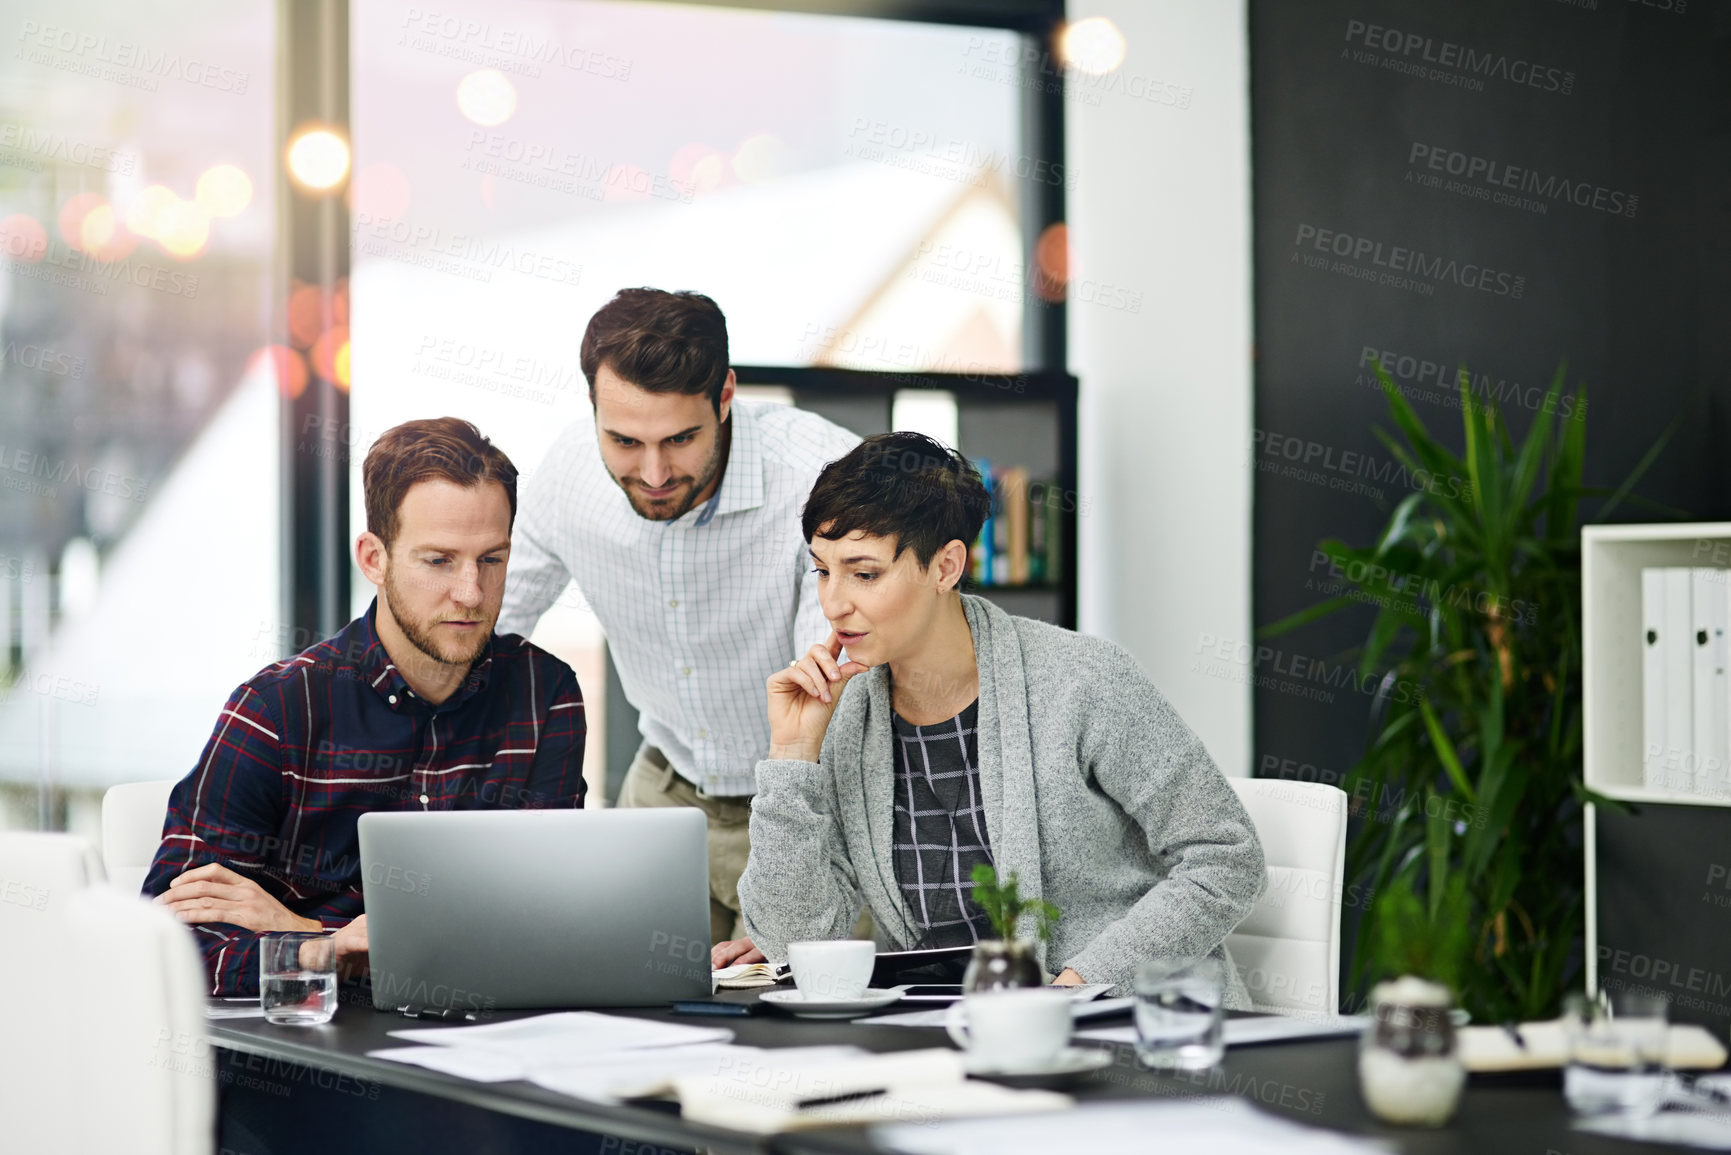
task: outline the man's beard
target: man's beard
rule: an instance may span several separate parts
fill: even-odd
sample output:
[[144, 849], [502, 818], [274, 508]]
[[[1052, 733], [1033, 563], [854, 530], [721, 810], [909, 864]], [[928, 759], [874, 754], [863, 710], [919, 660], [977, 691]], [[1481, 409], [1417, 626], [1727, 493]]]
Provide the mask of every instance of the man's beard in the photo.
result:
[[642, 496], [640, 483], [634, 479], [628, 485], [615, 475], [614, 480], [620, 485], [633, 509], [640, 517], [655, 521], [669, 521], [679, 519], [695, 506], [698, 496], [704, 492], [722, 469], [727, 454], [729, 425], [723, 425], [718, 433], [713, 451], [695, 480], [688, 480], [684, 488], [676, 494], [653, 502]]
[[449, 666], [469, 666], [483, 652], [492, 635], [492, 622], [485, 622], [485, 628], [477, 626], [475, 632], [477, 636], [467, 650], [459, 650], [435, 636], [436, 623], [406, 616], [400, 608], [407, 605], [407, 599], [400, 595], [400, 588], [393, 571], [387, 570], [383, 590], [384, 596], [399, 627], [413, 646], [428, 659]]

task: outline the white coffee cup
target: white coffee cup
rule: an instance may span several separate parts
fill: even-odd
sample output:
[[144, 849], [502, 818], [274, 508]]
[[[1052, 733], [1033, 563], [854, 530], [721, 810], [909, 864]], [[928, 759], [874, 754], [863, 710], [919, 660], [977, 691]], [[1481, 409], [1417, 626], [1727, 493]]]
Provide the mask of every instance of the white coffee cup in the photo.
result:
[[1050, 988], [996, 990], [973, 993], [949, 1007], [945, 1025], [956, 1044], [1003, 1070], [1038, 1070], [1052, 1063], [1069, 1042], [1073, 1023], [1072, 1013], [1073, 999], [1068, 991]]
[[876, 959], [876, 944], [868, 940], [831, 940], [788, 944], [788, 961], [801, 997], [808, 1000], [841, 1001], [862, 999], [868, 986]]

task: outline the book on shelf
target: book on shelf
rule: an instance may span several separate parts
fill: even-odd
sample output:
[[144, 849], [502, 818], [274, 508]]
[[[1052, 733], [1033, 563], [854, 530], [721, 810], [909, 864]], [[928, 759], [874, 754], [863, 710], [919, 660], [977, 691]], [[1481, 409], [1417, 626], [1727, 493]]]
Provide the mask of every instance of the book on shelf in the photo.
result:
[[994, 466], [984, 459], [977, 461], [990, 498], [990, 511], [970, 552], [970, 575], [977, 586], [995, 588], [1056, 584], [1063, 580], [1061, 553], [1064, 531], [1063, 518], [1072, 505], [1053, 479], [1033, 479], [1023, 466]]

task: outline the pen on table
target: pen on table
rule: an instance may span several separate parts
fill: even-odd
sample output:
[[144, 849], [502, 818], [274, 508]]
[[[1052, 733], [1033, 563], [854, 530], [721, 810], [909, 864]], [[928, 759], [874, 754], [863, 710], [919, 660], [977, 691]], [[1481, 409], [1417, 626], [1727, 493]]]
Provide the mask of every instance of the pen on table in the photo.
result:
[[1521, 1050], [1527, 1050], [1527, 1045], [1515, 1022], [1511, 1020], [1506, 1020], [1501, 1025], [1503, 1029]]

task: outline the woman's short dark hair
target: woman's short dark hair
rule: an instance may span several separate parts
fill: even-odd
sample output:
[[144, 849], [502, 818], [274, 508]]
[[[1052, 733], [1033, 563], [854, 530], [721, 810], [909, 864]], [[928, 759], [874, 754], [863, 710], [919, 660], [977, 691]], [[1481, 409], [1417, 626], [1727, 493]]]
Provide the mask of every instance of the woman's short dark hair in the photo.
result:
[[669, 292], [651, 288], [624, 288], [590, 318], [580, 348], [580, 364], [593, 396], [597, 372], [604, 364], [625, 381], [650, 393], [706, 394], [719, 415], [719, 399], [729, 368], [729, 348], [725, 317], [711, 297], [692, 291]]
[[991, 504], [978, 470], [961, 455], [926, 435], [912, 432], [892, 432], [867, 438], [843, 457], [824, 466], [803, 509], [802, 526], [807, 543], [817, 536], [836, 541], [856, 531], [897, 540], [895, 557], [911, 547], [921, 567], [929, 566], [936, 553], [953, 539], [970, 546], [978, 536]]

